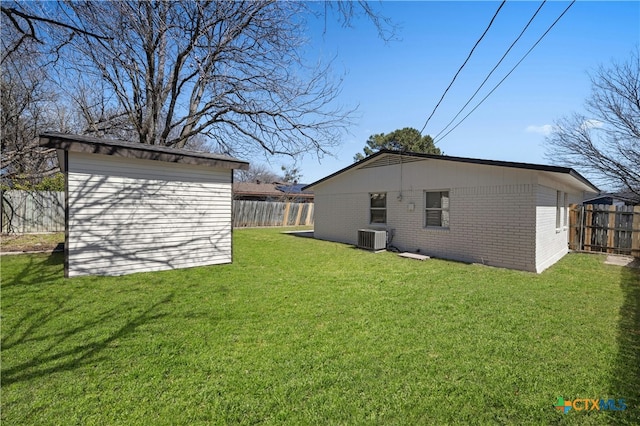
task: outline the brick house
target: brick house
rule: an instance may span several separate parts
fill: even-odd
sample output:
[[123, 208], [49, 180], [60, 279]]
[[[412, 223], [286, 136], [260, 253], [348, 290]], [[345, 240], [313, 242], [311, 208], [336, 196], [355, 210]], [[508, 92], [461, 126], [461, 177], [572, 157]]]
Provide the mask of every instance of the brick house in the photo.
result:
[[581, 202], [586, 196], [600, 192], [598, 188], [571, 168], [553, 166], [424, 154], [383, 150], [305, 187], [314, 190], [315, 198], [315, 238], [353, 244], [358, 244], [358, 230], [366, 229], [386, 231], [386, 243], [402, 251], [415, 252], [442, 258], [535, 272], [540, 272], [552, 265], [568, 252], [568, 204]]

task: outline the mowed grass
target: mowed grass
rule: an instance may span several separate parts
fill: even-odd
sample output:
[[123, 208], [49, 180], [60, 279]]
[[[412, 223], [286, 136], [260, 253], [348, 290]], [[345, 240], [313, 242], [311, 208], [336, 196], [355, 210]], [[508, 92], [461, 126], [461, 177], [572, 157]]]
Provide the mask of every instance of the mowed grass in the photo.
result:
[[[63, 254], [6, 256], [2, 258], [2, 424], [127, 424], [637, 424], [640, 420], [640, 278], [637, 271], [603, 264], [603, 256], [570, 254], [542, 275], [438, 260], [419, 262], [388, 253], [373, 254], [344, 245], [281, 234], [282, 229], [255, 229], [234, 231], [234, 264], [116, 277], [63, 278]], [[575, 411], [563, 415], [552, 407], [559, 396], [565, 399], [585, 398], [626, 399], [626, 411]]]

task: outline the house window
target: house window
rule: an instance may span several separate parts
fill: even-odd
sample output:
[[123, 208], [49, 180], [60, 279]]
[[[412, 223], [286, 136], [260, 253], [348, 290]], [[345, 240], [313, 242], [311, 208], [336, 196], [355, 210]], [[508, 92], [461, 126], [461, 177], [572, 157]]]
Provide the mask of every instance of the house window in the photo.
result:
[[568, 193], [564, 193], [564, 206], [563, 204], [564, 210], [564, 217], [563, 226], [565, 229], [568, 228], [569, 213], [568, 202]]
[[565, 229], [569, 226], [569, 211], [568, 207], [569, 197], [568, 193], [560, 191], [556, 191], [556, 230]]
[[386, 193], [370, 193], [370, 224], [386, 224], [387, 220], [386, 199]]
[[425, 227], [449, 227], [449, 191], [439, 191], [437, 192], [425, 192]]
[[556, 229], [560, 229], [560, 220], [562, 215], [562, 211], [560, 205], [561, 202], [560, 197], [562, 197], [562, 192], [558, 191], [556, 191]]

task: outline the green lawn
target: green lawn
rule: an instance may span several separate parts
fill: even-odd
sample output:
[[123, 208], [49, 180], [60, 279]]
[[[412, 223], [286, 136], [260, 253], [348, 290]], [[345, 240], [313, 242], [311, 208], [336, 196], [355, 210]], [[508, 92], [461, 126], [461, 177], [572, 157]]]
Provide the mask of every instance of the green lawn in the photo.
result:
[[[2, 367], [1, 418], [3, 424], [268, 424], [635, 424], [640, 423], [640, 276], [633, 270], [604, 264], [601, 256], [571, 254], [541, 275], [438, 260], [419, 262], [388, 253], [373, 254], [344, 245], [281, 234], [281, 229], [252, 229], [234, 231], [234, 264], [116, 277], [63, 278], [63, 254], [2, 256]], [[557, 398], [626, 399], [625, 411], [571, 411], [564, 415], [553, 408]]]

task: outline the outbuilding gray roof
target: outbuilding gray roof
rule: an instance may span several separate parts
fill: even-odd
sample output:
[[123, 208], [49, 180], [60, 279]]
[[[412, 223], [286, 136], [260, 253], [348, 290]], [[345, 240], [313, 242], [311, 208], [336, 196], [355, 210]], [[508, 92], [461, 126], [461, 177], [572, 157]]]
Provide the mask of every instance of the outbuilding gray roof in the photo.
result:
[[[181, 149], [116, 140], [105, 139], [86, 136], [56, 133], [45, 133], [40, 136], [40, 146], [52, 148], [62, 151], [82, 152], [158, 161], [197, 165], [231, 169], [248, 169], [250, 163], [229, 156]], [[61, 160], [60, 165], [61, 169], [65, 166]]]

